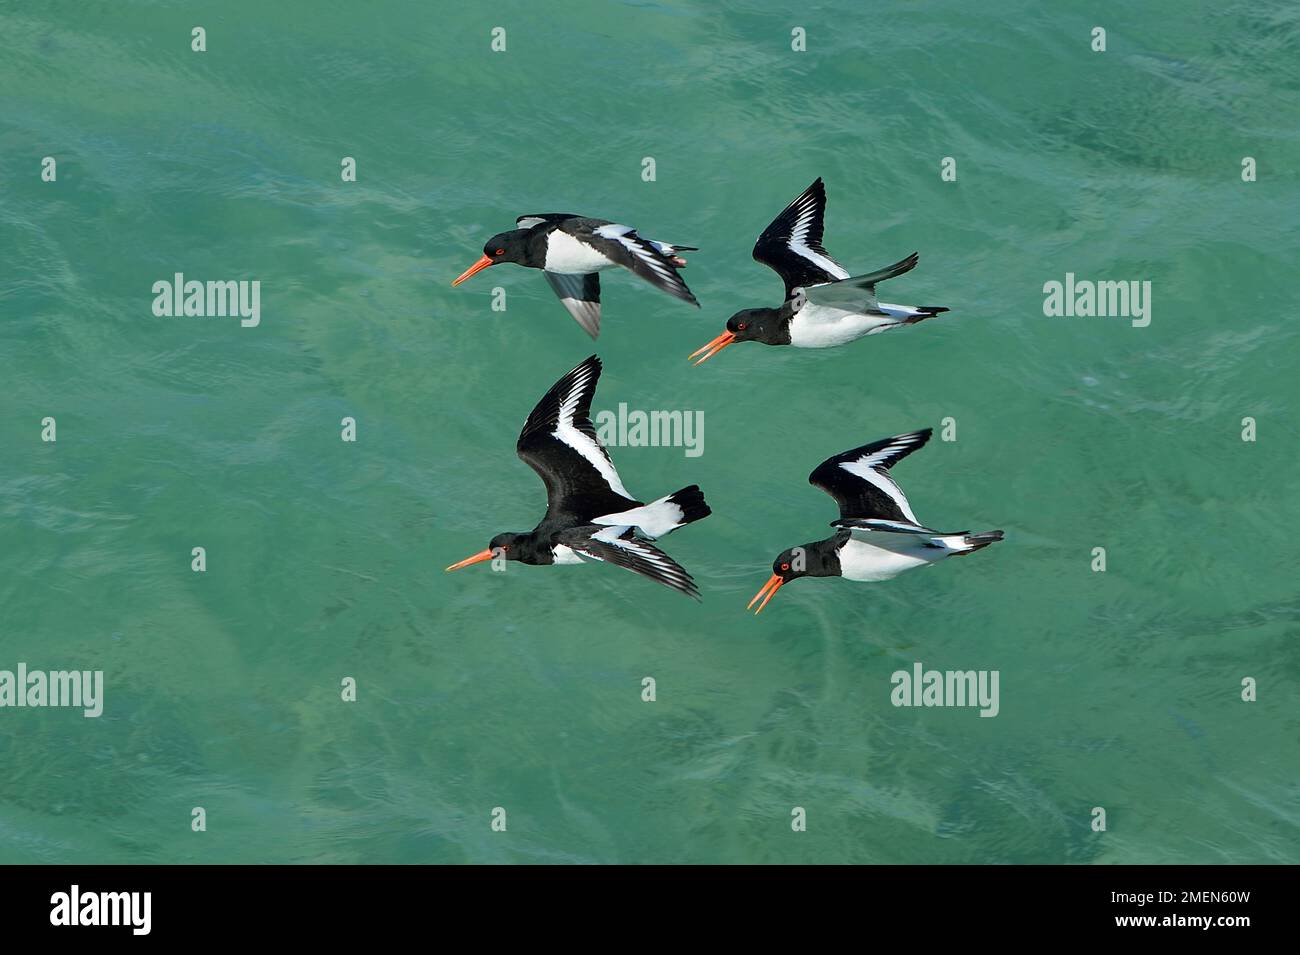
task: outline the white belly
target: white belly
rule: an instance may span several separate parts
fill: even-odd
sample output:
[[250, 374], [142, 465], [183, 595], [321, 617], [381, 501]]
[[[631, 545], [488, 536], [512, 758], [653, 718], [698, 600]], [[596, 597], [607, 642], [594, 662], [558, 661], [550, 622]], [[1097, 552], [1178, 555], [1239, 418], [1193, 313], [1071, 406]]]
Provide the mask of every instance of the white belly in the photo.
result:
[[564, 545], [555, 545], [552, 549], [554, 564], [558, 565], [565, 564], [580, 564], [585, 562], [575, 551]]
[[945, 548], [929, 548], [920, 543], [930, 538], [898, 534], [878, 534], [872, 536], [880, 539], [880, 544], [870, 543], [855, 538], [846, 543], [839, 553], [842, 577], [850, 580], [867, 582], [888, 580], [906, 571], [927, 565], [948, 556], [950, 552]]
[[888, 316], [864, 314], [808, 303], [792, 319], [789, 329], [792, 346], [806, 348], [821, 348], [838, 346], [855, 340], [892, 321]]
[[590, 246], [558, 230], [551, 233], [548, 238], [545, 270], [565, 274], [585, 274], [611, 267], [614, 263]]

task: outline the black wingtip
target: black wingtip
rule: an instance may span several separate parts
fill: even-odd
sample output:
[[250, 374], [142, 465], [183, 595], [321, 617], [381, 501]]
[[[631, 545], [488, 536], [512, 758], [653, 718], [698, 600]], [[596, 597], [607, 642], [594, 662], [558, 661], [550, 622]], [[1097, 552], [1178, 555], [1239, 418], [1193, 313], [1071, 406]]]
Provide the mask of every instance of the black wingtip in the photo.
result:
[[808, 480], [813, 486], [823, 487], [821, 480], [825, 475], [823, 469], [848, 459], [866, 454], [871, 454], [900, 441], [909, 440], [909, 445], [886, 467], [891, 467], [899, 461], [925, 446], [933, 435], [933, 427], [920, 429], [897, 434], [865, 444], [833, 456], [820, 464], [809, 476]]
[[825, 195], [825, 184], [823, 178], [819, 176], [810, 185], [800, 196], [799, 198], [809, 195], [821, 196], [823, 199]]
[[912, 254], [897, 262], [872, 272], [854, 276], [841, 280], [860, 287], [874, 286], [878, 283], [903, 275], [915, 268], [919, 260], [918, 254], [914, 252]]
[[933, 434], [934, 429], [930, 427], [925, 428], [899, 434], [887, 439], [877, 442], [883, 446], [889, 442], [897, 441], [903, 439], [912, 438], [917, 440], [917, 446], [911, 450], [918, 450], [925, 445], [929, 441]]
[[681, 288], [681, 293], [671, 287], [666, 289], [669, 293], [683, 301], [700, 309], [700, 304], [692, 291], [683, 282]]
[[556, 383], [557, 386], [576, 377], [584, 371], [593, 372], [598, 378], [603, 369], [603, 364], [597, 353], [592, 355], [580, 362]]

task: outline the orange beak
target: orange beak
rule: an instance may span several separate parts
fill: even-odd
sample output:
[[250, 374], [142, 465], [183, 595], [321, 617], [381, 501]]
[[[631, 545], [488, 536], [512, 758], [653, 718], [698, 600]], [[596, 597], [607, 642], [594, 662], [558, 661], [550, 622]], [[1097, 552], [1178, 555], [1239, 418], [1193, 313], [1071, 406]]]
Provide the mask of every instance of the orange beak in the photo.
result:
[[494, 264], [494, 260], [489, 256], [485, 254], [451, 283], [453, 288], [481, 270]]
[[724, 331], [723, 333], [704, 346], [692, 353], [688, 358], [689, 361], [704, 352], [703, 356], [693, 364], [697, 365], [716, 354], [736, 340], [735, 334], [729, 331]]
[[491, 549], [486, 549], [445, 568], [446, 571], [452, 571], [477, 563], [492, 559], [494, 555]]
[[780, 588], [784, 584], [784, 580], [778, 575], [774, 574], [763, 586], [750, 602], [746, 609], [751, 609], [761, 596], [763, 598], [762, 602], [755, 611], [755, 615], [761, 612], [771, 598]]

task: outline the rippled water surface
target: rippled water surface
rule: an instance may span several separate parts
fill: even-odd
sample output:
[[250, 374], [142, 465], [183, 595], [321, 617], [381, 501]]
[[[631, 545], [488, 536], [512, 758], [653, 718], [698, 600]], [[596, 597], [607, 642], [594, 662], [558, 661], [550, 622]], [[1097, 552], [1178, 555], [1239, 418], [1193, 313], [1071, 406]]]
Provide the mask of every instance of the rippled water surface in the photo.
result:
[[[0, 708], [0, 862], [1294, 862], [1300, 844], [1296, 416], [1300, 12], [1292, 3], [810, 3], [137, 3], [0, 4], [0, 667], [103, 669], [105, 713]], [[698, 312], [623, 274], [605, 278], [604, 373], [594, 407], [703, 411], [703, 455], [676, 448], [614, 448], [626, 484], [645, 498], [698, 482], [716, 513], [666, 541], [703, 590], [702, 605], [610, 567], [441, 570], [504, 530], [527, 530], [541, 514], [541, 484], [512, 451], [520, 424], [548, 385], [594, 349], [536, 274], [508, 267], [448, 285], [517, 214], [554, 209], [603, 216], [700, 248], [684, 274], [704, 306]], [[875, 586], [834, 580], [790, 584], [756, 620], [742, 611], [782, 548], [824, 536], [835, 509], [805, 478], [830, 453], [951, 418], [957, 429], [896, 469], [921, 520], [938, 527], [1005, 528], [1004, 544]], [[779, 302], [780, 282], [748, 256], [755, 235], [817, 175], [828, 185], [827, 247], [853, 271], [869, 271], [919, 249], [921, 266], [889, 286], [889, 300], [950, 305], [944, 318], [826, 352], [736, 346], [698, 369], [683, 360], [739, 308]], [[1000, 671], [1000, 711], [894, 708], [889, 676], [920, 661], [927, 667]], [[261, 281], [261, 320], [154, 317], [151, 285], [174, 275]], [[1043, 315], [1043, 284], [1078, 278], [1151, 281], [1152, 323]], [[357, 158], [358, 181], [340, 181], [341, 157]], [[190, 572], [192, 547], [206, 547], [207, 573]], [[339, 440], [342, 417], [357, 419], [356, 444]], [[206, 27], [207, 53], [190, 51], [193, 26]], [[40, 181], [43, 156], [57, 158], [57, 182]], [[507, 809], [508, 832], [490, 831], [493, 807]], [[1107, 27], [1107, 52], [1089, 49], [1095, 25]], [[957, 159], [957, 182], [940, 180], [942, 157]], [[190, 831], [193, 807], [206, 808], [207, 833]], [[806, 29], [808, 52], [791, 52], [792, 28]], [[44, 417], [57, 419], [57, 443], [40, 441]], [[807, 832], [791, 832], [793, 806], [806, 808]], [[1258, 702], [1240, 701], [1243, 678], [1257, 680]], [[358, 681], [357, 702], [339, 700], [344, 677]], [[1107, 832], [1091, 831], [1092, 807], [1106, 808]], [[1244, 156], [1257, 160], [1258, 182], [1241, 181]], [[643, 677], [657, 680], [657, 702], [641, 701]]]

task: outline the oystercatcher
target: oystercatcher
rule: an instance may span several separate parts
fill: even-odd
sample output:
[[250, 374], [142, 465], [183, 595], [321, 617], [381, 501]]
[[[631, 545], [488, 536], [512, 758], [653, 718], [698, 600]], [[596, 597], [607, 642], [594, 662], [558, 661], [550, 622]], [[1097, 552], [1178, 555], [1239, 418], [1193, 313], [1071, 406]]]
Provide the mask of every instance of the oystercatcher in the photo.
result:
[[599, 443], [590, 415], [590, 403], [603, 366], [594, 354], [557, 381], [531, 412], [517, 441], [517, 453], [541, 478], [547, 490], [547, 511], [538, 526], [528, 533], [498, 533], [484, 550], [445, 568], [449, 571], [494, 558], [539, 565], [583, 563], [584, 559], [610, 562], [697, 599], [700, 595], [692, 578], [682, 567], [648, 541], [710, 515], [711, 511], [697, 485], [692, 485], [646, 505], [635, 499], [624, 487], [605, 448]]
[[752, 258], [776, 271], [786, 284], [786, 299], [781, 307], [744, 309], [731, 316], [723, 333], [690, 355], [697, 365], [737, 341], [757, 341], [769, 345], [790, 345], [803, 348], [824, 348], [844, 344], [864, 336], [912, 324], [946, 311], [947, 307], [899, 305], [877, 302], [875, 285], [910, 271], [918, 262], [917, 252], [888, 267], [864, 275], [852, 276], [827, 253], [822, 244], [826, 198], [823, 180], [819, 177], [764, 230], [753, 249]]
[[564, 213], [550, 213], [519, 216], [516, 229], [495, 235], [484, 245], [484, 255], [451, 283], [454, 287], [486, 267], [507, 262], [540, 269], [568, 312], [593, 339], [598, 336], [601, 316], [599, 271], [620, 265], [672, 295], [698, 307], [699, 303], [676, 271], [687, 262], [676, 253], [698, 249], [641, 238], [633, 228], [605, 220]]
[[1003, 539], [1002, 529], [980, 533], [939, 531], [920, 525], [903, 493], [890, 474], [890, 467], [927, 443], [933, 431], [927, 428], [870, 443], [827, 459], [810, 474], [808, 482], [828, 493], [838, 503], [841, 517], [830, 525], [838, 529], [832, 537], [783, 551], [773, 563], [773, 574], [747, 606], [764, 598], [755, 613], [759, 613], [779, 588], [790, 581], [805, 576], [819, 577], [838, 576], [857, 581], [881, 581], [952, 556], [966, 555]]

